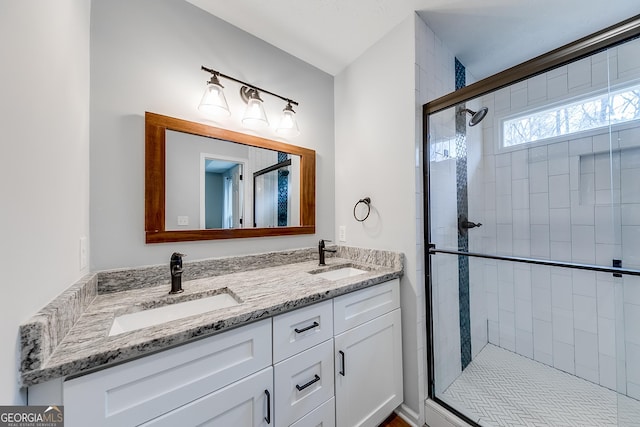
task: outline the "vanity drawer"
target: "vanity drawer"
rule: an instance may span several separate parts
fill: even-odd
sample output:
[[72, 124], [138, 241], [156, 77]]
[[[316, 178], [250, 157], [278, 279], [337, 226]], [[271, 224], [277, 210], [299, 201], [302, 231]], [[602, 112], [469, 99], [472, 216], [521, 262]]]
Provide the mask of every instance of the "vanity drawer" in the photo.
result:
[[274, 370], [275, 412], [276, 427], [287, 427], [307, 414], [334, 396], [334, 371], [333, 338], [275, 365]]
[[332, 398], [302, 418], [290, 426], [292, 427], [336, 427], [335, 408], [335, 398]]
[[400, 307], [399, 282], [398, 278], [354, 292], [334, 298], [334, 331], [336, 335], [366, 322]]
[[291, 356], [318, 344], [332, 337], [333, 335], [333, 313], [332, 300], [327, 301], [299, 309], [277, 316], [273, 318], [273, 358], [275, 364]]

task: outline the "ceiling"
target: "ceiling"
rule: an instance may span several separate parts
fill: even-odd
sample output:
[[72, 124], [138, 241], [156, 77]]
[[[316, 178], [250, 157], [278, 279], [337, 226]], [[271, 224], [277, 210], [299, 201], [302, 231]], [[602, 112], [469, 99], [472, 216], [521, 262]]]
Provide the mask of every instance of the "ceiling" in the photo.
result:
[[476, 79], [484, 78], [640, 13], [640, 0], [316, 0], [186, 0], [191, 3], [332, 75], [337, 74], [414, 11], [418, 11], [419, 15]]

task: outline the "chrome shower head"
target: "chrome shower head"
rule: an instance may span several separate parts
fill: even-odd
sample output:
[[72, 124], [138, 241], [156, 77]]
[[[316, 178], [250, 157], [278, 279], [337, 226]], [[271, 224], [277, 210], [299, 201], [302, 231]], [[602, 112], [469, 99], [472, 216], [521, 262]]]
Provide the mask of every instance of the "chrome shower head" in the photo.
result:
[[484, 107], [482, 108], [476, 112], [466, 108], [462, 110], [461, 109], [461, 113], [465, 113], [464, 112], [468, 113], [472, 116], [468, 124], [471, 127], [476, 125], [482, 121], [488, 112], [488, 107]]

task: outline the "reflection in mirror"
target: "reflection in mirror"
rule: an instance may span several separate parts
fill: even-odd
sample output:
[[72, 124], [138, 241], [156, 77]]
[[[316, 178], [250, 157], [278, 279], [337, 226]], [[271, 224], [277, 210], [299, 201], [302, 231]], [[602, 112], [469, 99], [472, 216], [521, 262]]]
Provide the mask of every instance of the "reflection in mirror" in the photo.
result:
[[147, 243], [167, 242], [303, 234], [313, 234], [315, 230], [315, 152], [309, 149], [201, 124], [146, 112], [145, 218]]
[[[248, 227], [274, 227], [299, 226], [300, 181], [300, 156], [257, 147], [244, 145], [218, 139], [166, 130], [166, 207], [165, 230], [217, 229], [234, 229]], [[289, 170], [273, 169], [281, 163], [281, 158], [288, 162]], [[256, 174], [265, 177], [255, 181]], [[254, 201], [254, 195], [261, 199]], [[274, 170], [273, 174], [265, 173]]]

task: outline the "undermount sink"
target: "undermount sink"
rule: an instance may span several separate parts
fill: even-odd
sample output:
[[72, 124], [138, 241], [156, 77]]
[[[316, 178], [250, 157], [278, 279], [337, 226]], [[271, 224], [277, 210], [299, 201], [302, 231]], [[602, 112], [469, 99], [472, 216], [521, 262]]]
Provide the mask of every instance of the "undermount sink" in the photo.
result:
[[318, 273], [315, 273], [315, 275], [323, 278], [329, 280], [338, 280], [355, 276], [362, 274], [367, 273], [367, 271], [351, 267], [345, 267], [337, 269], [326, 271]]
[[127, 314], [116, 316], [110, 329], [109, 336], [115, 335], [157, 325], [195, 315], [201, 314], [220, 309], [234, 306], [240, 304], [233, 296], [228, 293], [221, 293], [212, 296], [168, 305], [160, 307]]

